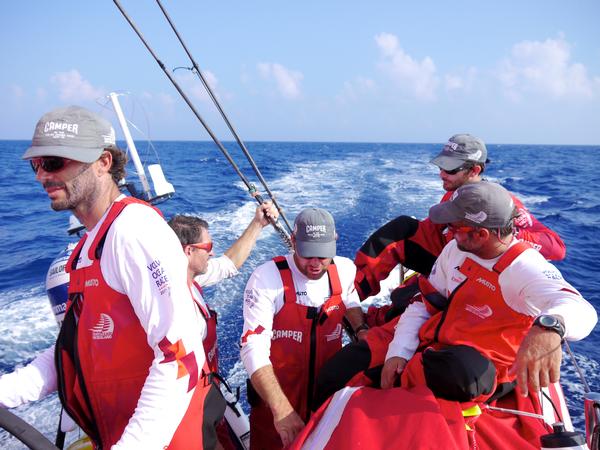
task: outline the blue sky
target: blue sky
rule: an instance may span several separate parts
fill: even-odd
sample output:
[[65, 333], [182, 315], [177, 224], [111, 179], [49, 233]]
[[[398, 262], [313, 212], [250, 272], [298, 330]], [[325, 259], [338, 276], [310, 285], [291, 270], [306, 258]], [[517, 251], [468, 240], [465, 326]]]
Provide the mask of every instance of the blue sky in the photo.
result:
[[[248, 1], [208, 2], [185, 0], [163, 2], [243, 140], [418, 142], [442, 142], [456, 132], [470, 132], [492, 143], [600, 144], [600, 2], [596, 0], [554, 1], [362, 1]], [[207, 135], [111, 1], [35, 0], [28, 2], [5, 2], [0, 20], [1, 89], [3, 97], [0, 119], [0, 139], [29, 139], [38, 118], [49, 109], [66, 104], [79, 104], [100, 111], [97, 99], [114, 90], [130, 92], [146, 113], [152, 139], [207, 140]], [[190, 65], [153, 0], [120, 0], [168, 68]], [[175, 75], [220, 138], [227, 139], [226, 129], [195, 78], [183, 69]]]

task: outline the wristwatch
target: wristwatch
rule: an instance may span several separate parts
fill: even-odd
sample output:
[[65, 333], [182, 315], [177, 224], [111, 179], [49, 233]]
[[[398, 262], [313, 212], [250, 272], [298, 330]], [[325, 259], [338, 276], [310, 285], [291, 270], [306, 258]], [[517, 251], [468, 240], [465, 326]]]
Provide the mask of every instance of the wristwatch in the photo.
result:
[[547, 330], [550, 330], [555, 332], [559, 335], [561, 339], [564, 338], [565, 333], [565, 329], [564, 325], [561, 320], [557, 317], [553, 315], [540, 315], [534, 320], [533, 325], [538, 326]]

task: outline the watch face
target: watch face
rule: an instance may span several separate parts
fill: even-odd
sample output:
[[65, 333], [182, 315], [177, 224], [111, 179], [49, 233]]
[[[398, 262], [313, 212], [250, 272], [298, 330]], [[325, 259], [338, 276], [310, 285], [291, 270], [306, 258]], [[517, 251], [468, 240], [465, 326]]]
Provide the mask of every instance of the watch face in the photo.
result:
[[539, 317], [539, 324], [545, 327], [555, 327], [557, 324], [558, 320], [557, 318], [550, 315], [543, 315]]

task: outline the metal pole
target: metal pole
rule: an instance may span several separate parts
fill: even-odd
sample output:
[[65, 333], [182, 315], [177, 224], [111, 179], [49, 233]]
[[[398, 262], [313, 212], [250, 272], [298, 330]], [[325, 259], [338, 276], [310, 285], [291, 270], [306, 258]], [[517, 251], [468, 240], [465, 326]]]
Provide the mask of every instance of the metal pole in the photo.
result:
[[[157, 56], [147, 42], [135, 24], [123, 8], [118, 0], [112, 0], [152, 56], [183, 99], [203, 126], [210, 136], [247, 187], [250, 194], [255, 193], [253, 196], [258, 203], [262, 204], [264, 201], [260, 195], [256, 193], [256, 189], [247, 179], [233, 160], [229, 153], [212, 131], [208, 125], [203, 119], [190, 100], [170, 73], [162, 62]], [[292, 248], [291, 240], [288, 234], [281, 224], [269, 218], [269, 221], [276, 230], [288, 248]]]
[[216, 106], [231, 132], [263, 186], [277, 208], [290, 233], [292, 233], [292, 229], [282, 209], [277, 202], [274, 196], [268, 187], [266, 182], [245, 145], [237, 133], [221, 106], [212, 89], [204, 77], [199, 67], [175, 26], [168, 13], [162, 4], [160, 0], [156, 0], [158, 5], [193, 65], [194, 71], [200, 79], [214, 104]]

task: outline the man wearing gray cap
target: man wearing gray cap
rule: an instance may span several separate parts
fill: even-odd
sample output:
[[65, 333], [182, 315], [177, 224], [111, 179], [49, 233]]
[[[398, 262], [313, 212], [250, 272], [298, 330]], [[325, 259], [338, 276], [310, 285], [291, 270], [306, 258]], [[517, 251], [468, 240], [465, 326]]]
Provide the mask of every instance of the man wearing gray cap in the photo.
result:
[[337, 235], [333, 218], [329, 212], [316, 208], [304, 209], [296, 218], [292, 238], [294, 252], [285, 256], [279, 256], [257, 268], [248, 281], [244, 295], [244, 327], [241, 342], [241, 357], [251, 381], [248, 385], [248, 400], [251, 406], [251, 449], [276, 449], [289, 445], [309, 418], [316, 374], [325, 361], [341, 348], [342, 322], [345, 315], [356, 332], [363, 333], [362, 312], [354, 286], [355, 268], [351, 260], [336, 255]]
[[428, 218], [435, 224], [447, 225], [455, 237], [444, 248], [437, 260], [426, 283], [421, 283], [422, 301], [413, 302], [400, 318], [387, 354], [381, 377], [381, 388], [391, 388], [400, 376], [403, 388], [419, 385], [424, 375], [424, 382], [438, 397], [458, 401], [482, 401], [516, 381], [520, 394], [525, 397], [559, 380], [562, 339], [581, 340], [591, 332], [597, 321], [597, 313], [575, 288], [563, 279], [561, 273], [538, 252], [514, 237], [514, 221], [517, 211], [510, 193], [499, 184], [482, 181], [467, 184], [457, 189], [449, 200], [430, 209]]
[[215, 444], [209, 429], [205, 440], [202, 432], [204, 402], [211, 386], [202, 374], [208, 373], [202, 342], [204, 324], [191, 296], [186, 279], [187, 261], [176, 236], [156, 209], [141, 201], [123, 196], [116, 184], [125, 174], [126, 155], [116, 146], [114, 129], [105, 119], [81, 107], [72, 106], [51, 111], [42, 117], [36, 127], [32, 144], [22, 157], [30, 162], [36, 178], [47, 193], [54, 210], [71, 210], [87, 230], [68, 260], [66, 271], [70, 273], [69, 304], [56, 344], [26, 367], [0, 380], [0, 405], [10, 407], [39, 398], [57, 389], [65, 410], [100, 448], [144, 448], [199, 449]]
[[[434, 224], [427, 218], [421, 221], [408, 216], [399, 216], [386, 224], [373, 233], [361, 247], [355, 258], [357, 269], [356, 288], [362, 300], [380, 291], [379, 283], [388, 276], [392, 269], [399, 263], [422, 274], [428, 274], [435, 260], [444, 246], [452, 237], [452, 233], [448, 233], [443, 224]], [[449, 139], [440, 153], [430, 161], [440, 169], [439, 175], [446, 192], [439, 203], [447, 201], [456, 189], [465, 184], [480, 181], [488, 160], [486, 146], [481, 139], [469, 134], [456, 134]], [[565, 245], [557, 234], [538, 221], [514, 195], [512, 197], [518, 212], [514, 222], [516, 238], [527, 242], [548, 260], [562, 260], [565, 256]]]

